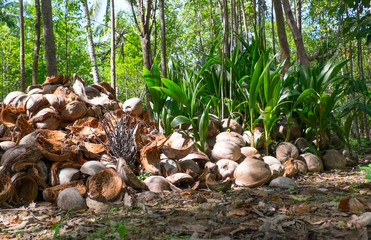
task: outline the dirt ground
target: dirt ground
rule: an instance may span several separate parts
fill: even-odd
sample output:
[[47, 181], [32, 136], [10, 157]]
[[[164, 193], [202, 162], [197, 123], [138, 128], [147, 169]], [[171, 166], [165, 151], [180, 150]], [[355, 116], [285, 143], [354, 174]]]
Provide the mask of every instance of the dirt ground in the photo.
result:
[[0, 209], [0, 239], [119, 239], [125, 235], [124, 239], [218, 239], [222, 240], [237, 239], [371, 239], [371, 225], [363, 226], [357, 224], [358, 217], [365, 212], [371, 212], [371, 183], [365, 180], [366, 173], [358, 168], [302, 176], [295, 179], [298, 188], [273, 188], [266, 186], [255, 188], [233, 188], [225, 192], [217, 192], [209, 190], [185, 190], [181, 193], [169, 192], [158, 194], [147, 192], [126, 195], [124, 202], [104, 206], [99, 211], [90, 209], [85, 211], [62, 211], [55, 205], [45, 202], [36, 202], [19, 208], [9, 209]]

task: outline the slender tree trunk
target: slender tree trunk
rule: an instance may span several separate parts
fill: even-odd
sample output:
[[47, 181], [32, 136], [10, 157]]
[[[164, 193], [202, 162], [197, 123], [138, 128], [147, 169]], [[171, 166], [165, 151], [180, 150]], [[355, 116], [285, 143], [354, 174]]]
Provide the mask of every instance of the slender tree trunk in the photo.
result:
[[243, 21], [245, 33], [246, 41], [247, 44], [249, 44], [248, 33], [247, 23], [245, 9], [244, 2], [245, 1], [241, 0], [241, 5], [243, 16]]
[[[234, 44], [233, 37], [233, 31], [235, 26], [234, 17], [235, 14], [234, 9], [234, 0], [231, 0], [230, 3], [231, 14], [230, 15], [230, 30], [231, 28], [230, 35], [230, 53], [231, 61], [233, 61], [232, 56], [233, 58], [233, 48]], [[233, 71], [232, 67], [230, 67], [229, 92], [229, 99], [232, 100], [232, 96], [233, 76]]]
[[214, 21], [213, 13], [212, 8], [213, 10], [212, 5], [212, 0], [209, 0], [209, 5], [210, 17], [209, 21], [210, 19], [209, 23], [210, 25], [210, 32], [211, 46], [213, 45], [214, 41], [214, 33], [213, 29]]
[[21, 91], [24, 92], [25, 92], [25, 59], [24, 40], [24, 27], [23, 8], [23, 0], [19, 0], [19, 9], [20, 27], [20, 71], [21, 75], [20, 78], [20, 83]]
[[167, 61], [166, 60], [166, 35], [164, 11], [164, 0], [159, 0], [159, 8], [160, 18], [161, 36], [161, 72], [162, 77], [167, 78], [167, 70], [166, 65]]
[[280, 0], [273, 0], [273, 4], [275, 12], [276, 20], [277, 32], [279, 41], [280, 49], [280, 61], [286, 60], [286, 61], [283, 67], [283, 70], [285, 73], [290, 66], [290, 49], [288, 43], [287, 38], [283, 13], [282, 9], [281, 2]]
[[67, 77], [69, 75], [68, 60], [68, 0], [66, 0], [65, 11], [65, 46], [66, 44], [65, 49], [65, 53], [66, 69], [66, 73]]
[[[256, 27], [257, 19], [256, 4], [256, 0], [252, 0], [253, 6], [253, 23], [254, 27]], [[256, 35], [255, 38], [257, 37]]]
[[[226, 35], [229, 31], [229, 27], [228, 8], [228, 4], [227, 0], [223, 0], [223, 33], [226, 33]], [[224, 54], [226, 54], [229, 59], [230, 56], [229, 52], [230, 46], [228, 37], [225, 37], [223, 41], [224, 41]]]
[[40, 46], [41, 42], [40, 41], [40, 29], [41, 23], [40, 25], [41, 15], [40, 8], [40, 4], [39, 0], [35, 0], [35, 10], [36, 14], [35, 19], [35, 36], [34, 49], [33, 56], [32, 75], [32, 85], [36, 85], [37, 84], [38, 72], [38, 65]]
[[297, 28], [298, 28], [300, 34], [302, 34], [302, 20], [301, 13], [302, 5], [302, 1], [300, 0], [296, 0], [295, 3], [296, 7], [295, 11], [296, 15]]
[[111, 86], [114, 90], [115, 96], [117, 96], [116, 76], [115, 61], [115, 17], [114, 4], [114, 0], [110, 0], [110, 4], [111, 24], [111, 55], [110, 59], [111, 73]]
[[52, 13], [52, 7], [51, 0], [42, 0], [41, 5], [43, 22], [44, 48], [45, 48], [45, 58], [46, 62], [47, 76], [54, 76], [58, 73], [57, 69], [56, 52], [55, 45], [53, 28]]
[[99, 74], [98, 70], [96, 57], [94, 43], [93, 44], [93, 39], [91, 27], [91, 23], [90, 16], [88, 8], [88, 4], [87, 0], [82, 0], [82, 8], [84, 13], [86, 24], [86, 30], [88, 46], [89, 54], [92, 67], [92, 71], [93, 75], [94, 83], [97, 83], [96, 84], [100, 82], [99, 78]]
[[303, 66], [308, 67], [310, 66], [309, 59], [306, 53], [301, 33], [300, 32], [294, 19], [292, 11], [290, 7], [290, 4], [288, 0], [282, 0], [282, 4], [286, 15], [286, 21], [293, 35], [296, 47], [298, 59], [298, 63]]
[[[272, 34], [272, 39], [273, 51], [274, 57], [276, 54], [275, 39], [275, 35], [274, 20], [274, 12], [273, 7], [274, 1], [272, 0], [271, 3], [272, 8], [271, 9], [271, 18]], [[275, 57], [274, 61], [275, 66], [277, 64], [276, 59]]]

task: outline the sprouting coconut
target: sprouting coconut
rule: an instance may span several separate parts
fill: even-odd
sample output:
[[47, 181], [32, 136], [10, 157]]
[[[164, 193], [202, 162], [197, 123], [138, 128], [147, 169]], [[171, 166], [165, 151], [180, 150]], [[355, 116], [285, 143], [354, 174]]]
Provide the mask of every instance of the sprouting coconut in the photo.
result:
[[238, 165], [236, 162], [228, 159], [221, 159], [217, 161], [216, 164], [218, 166], [218, 170], [224, 180], [225, 179], [228, 178], [226, 177], [233, 178], [233, 176], [234, 172]]
[[304, 153], [299, 156], [299, 160], [300, 159], [306, 162], [307, 166], [309, 172], [320, 172], [323, 167], [323, 164], [321, 159], [317, 156], [311, 153]]
[[243, 137], [239, 134], [235, 132], [222, 132], [216, 136], [216, 142], [223, 141], [231, 141], [237, 144], [241, 147], [245, 147], [246, 145], [246, 143]]
[[236, 168], [234, 173], [235, 183], [240, 186], [254, 187], [263, 185], [269, 181], [271, 177], [271, 172], [268, 165], [264, 163], [264, 162], [260, 160], [252, 159], [247, 158], [241, 163]]
[[[235, 120], [234, 119], [230, 119], [226, 118], [227, 119], [223, 119], [222, 122], [221, 131], [223, 132], [229, 130], [232, 132], [235, 132], [239, 134], [242, 134], [242, 128], [240, 124]], [[229, 121], [229, 126], [228, 124]]]
[[299, 155], [299, 152], [296, 146], [291, 143], [287, 142], [283, 142], [279, 144], [276, 150], [276, 158], [282, 163], [283, 163], [289, 159], [291, 158], [293, 159], [297, 159]]
[[229, 159], [235, 161], [237, 161], [241, 156], [241, 151], [239, 145], [233, 142], [224, 140], [225, 141], [220, 141], [215, 144], [213, 149], [212, 152], [212, 158], [216, 161], [220, 159]]
[[328, 149], [330, 150], [326, 150], [325, 153], [322, 157], [323, 162], [325, 170], [340, 169], [344, 169], [346, 166], [346, 160], [344, 156], [337, 150], [333, 149]]

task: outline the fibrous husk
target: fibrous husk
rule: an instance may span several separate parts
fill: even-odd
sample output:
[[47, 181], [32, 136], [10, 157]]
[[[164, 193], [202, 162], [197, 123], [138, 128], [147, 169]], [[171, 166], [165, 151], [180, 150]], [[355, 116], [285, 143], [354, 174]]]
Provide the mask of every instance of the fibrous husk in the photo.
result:
[[8, 105], [3, 105], [1, 109], [0, 118], [0, 122], [1, 122], [8, 128], [12, 128], [16, 126], [16, 122], [18, 118], [21, 114], [24, 114], [24, 108], [22, 107], [12, 107]]
[[60, 120], [57, 111], [52, 107], [45, 107], [47, 108], [42, 108], [37, 114], [30, 119], [30, 122], [32, 122], [36, 129], [44, 129], [55, 130], [59, 128], [60, 124]]
[[72, 91], [68, 88], [61, 86], [59, 86], [54, 92], [55, 95], [62, 99], [64, 99], [65, 102], [68, 103], [75, 101], [77, 101], [79, 99], [78, 95], [77, 95]]
[[263, 185], [269, 181], [271, 176], [271, 172], [268, 165], [263, 162], [264, 161], [254, 159], [252, 158], [246, 158], [243, 162], [238, 165], [234, 173], [235, 183], [240, 186], [254, 187]]
[[36, 131], [40, 132], [40, 134], [43, 138], [47, 139], [51, 139], [56, 141], [65, 142], [68, 140], [67, 135], [65, 132], [56, 130], [43, 129], [39, 129]]
[[43, 94], [50, 94], [54, 93], [54, 92], [59, 86], [63, 86], [60, 84], [54, 84], [56, 85], [46, 84], [48, 85], [44, 85], [43, 88]]
[[123, 110], [125, 113], [129, 113], [132, 115], [140, 115], [143, 111], [143, 104], [140, 98], [131, 98], [127, 100], [123, 103]]
[[[264, 146], [264, 129], [260, 127], [255, 127], [254, 130], [254, 147], [257, 149], [262, 149]], [[252, 146], [251, 141], [251, 135], [252, 135], [250, 131], [246, 131], [242, 133], [243, 139], [244, 139], [248, 146]]]
[[48, 105], [49, 103], [45, 97], [41, 94], [32, 94], [31, 96], [30, 94], [24, 102], [25, 106], [24, 107], [27, 111], [32, 112], [33, 112], [39, 109], [41, 106]]
[[35, 130], [28, 121], [28, 118], [26, 114], [20, 114], [17, 119], [16, 121], [16, 125], [13, 129], [13, 133], [12, 140], [19, 144], [19, 143], [22, 138], [30, 133], [34, 132]]
[[[292, 118], [291, 120], [290, 127], [290, 136], [289, 141], [294, 140], [300, 137], [301, 137], [301, 129], [296, 119]], [[286, 139], [287, 132], [288, 128], [288, 123], [286, 119], [283, 119], [283, 120], [277, 123], [277, 130], [276, 135], [281, 137], [282, 139]]]
[[35, 145], [40, 134], [40, 131], [35, 131], [25, 136], [19, 141], [19, 145], [29, 145], [27, 146]]
[[238, 165], [236, 162], [228, 159], [221, 159], [217, 161], [216, 164], [218, 166], [218, 170], [223, 179], [229, 178], [233, 179], [234, 175], [234, 172]]
[[144, 180], [144, 182], [148, 188], [149, 190], [149, 191], [157, 193], [161, 193], [161, 192], [170, 190], [170, 184], [168, 180], [162, 176], [150, 176]]
[[311, 153], [300, 154], [299, 159], [300, 159], [306, 162], [307, 167], [309, 172], [320, 172], [323, 167], [323, 164], [321, 159], [317, 156]]
[[297, 138], [294, 143], [295, 146], [299, 149], [300, 153], [304, 153], [304, 150], [309, 147], [310, 147], [310, 146], [306, 139], [301, 137], [299, 138]]
[[166, 179], [168, 180], [173, 184], [179, 187], [188, 187], [194, 184], [195, 183], [194, 178], [192, 178], [189, 174], [183, 173], [176, 173], [172, 175], [167, 177]]
[[183, 170], [185, 172], [194, 178], [196, 178], [202, 172], [200, 167], [196, 162], [191, 159], [183, 159], [185, 158], [178, 160], [179, 165]]
[[11, 172], [12, 167], [16, 164], [27, 163], [37, 163], [38, 160], [42, 157], [41, 152], [36, 146], [32, 145], [33, 146], [28, 146], [18, 145], [7, 150], [4, 154], [1, 159], [1, 164], [3, 167], [2, 172]]
[[212, 156], [215, 161], [217, 161], [220, 159], [229, 159], [235, 161], [237, 161], [241, 156], [241, 151], [239, 145], [233, 142], [229, 141], [220, 141], [215, 144], [213, 149], [212, 152]]
[[85, 104], [81, 102], [77, 101], [73, 101], [75, 102], [71, 102], [64, 106], [64, 107], [61, 112], [61, 119], [68, 121], [74, 121], [78, 119], [83, 117], [86, 113], [87, 112], [87, 108]]
[[299, 152], [296, 146], [291, 143], [287, 142], [283, 142], [279, 144], [276, 150], [276, 158], [282, 163], [283, 163], [289, 159], [291, 158], [293, 159], [297, 159], [299, 155]]
[[38, 185], [33, 176], [27, 174], [23, 172], [18, 172], [20, 173], [17, 173], [11, 178], [12, 182], [12, 196], [10, 200], [8, 201], [13, 205], [21, 205], [28, 204], [31, 202], [36, 200], [38, 193]]
[[195, 161], [199, 166], [202, 170], [203, 169], [206, 163], [210, 161], [209, 157], [204, 153], [200, 151], [196, 151], [198, 152], [193, 152], [187, 155], [186, 157], [182, 158], [183, 160], [188, 159]]
[[221, 123], [221, 122], [218, 117], [212, 114], [209, 114], [209, 124], [207, 134], [208, 137], [213, 137], [218, 134]]
[[275, 179], [276, 178], [284, 175], [285, 170], [284, 166], [280, 163], [276, 163], [276, 164], [269, 165], [269, 167], [271, 171], [271, 179]]
[[48, 102], [50, 106], [51, 106], [56, 109], [61, 109], [64, 104], [64, 99], [59, 96], [58, 96], [54, 94], [45, 94], [44, 97]]
[[330, 144], [333, 148], [338, 150], [343, 148], [344, 147], [344, 143], [337, 134], [331, 134], [330, 137]]
[[252, 157], [261, 158], [261, 154], [258, 151], [258, 150], [252, 147], [242, 147], [241, 150], [241, 154], [245, 157]]
[[62, 85], [68, 82], [69, 79], [68, 76], [64, 76], [60, 74], [59, 75], [50, 77], [47, 77], [43, 84], [41, 85], [44, 86], [48, 84], [54, 85], [57, 84], [62, 84]]
[[0, 176], [0, 206], [9, 199], [12, 195], [12, 189], [11, 178], [7, 175], [4, 175]]
[[112, 201], [116, 199], [120, 193], [124, 185], [122, 180], [120, 176], [114, 169], [110, 168], [105, 168], [88, 179], [86, 186], [87, 187], [87, 191], [90, 197], [95, 200], [100, 201]]
[[136, 189], [145, 189], [145, 184], [140, 180], [138, 178], [133, 172], [129, 166], [128, 165], [125, 159], [121, 157], [120, 156], [117, 160], [116, 169], [117, 172], [126, 185]]
[[15, 91], [11, 92], [7, 95], [3, 101], [4, 104], [6, 105], [10, 105], [10, 102], [11, 104], [13, 100], [19, 96], [23, 95], [26, 93], [19, 91]]
[[160, 154], [161, 148], [168, 138], [164, 138], [164, 139], [158, 141], [156, 140], [143, 147], [140, 152], [140, 161], [143, 167], [149, 172], [156, 175], [160, 174], [160, 170], [157, 167], [160, 160]]
[[189, 136], [184, 133], [176, 132], [174, 132], [167, 141], [163, 144], [162, 149], [162, 151], [168, 158], [173, 159], [179, 159], [183, 158], [193, 151], [194, 149], [195, 151], [195, 145], [193, 141]]
[[86, 86], [85, 89], [86, 97], [87, 95], [88, 99], [92, 99], [93, 98], [98, 97], [102, 94], [101, 93], [97, 88], [90, 86]]
[[33, 89], [28, 92], [28, 96], [36, 94], [43, 94], [44, 92], [44, 90], [40, 88], [35, 88]]
[[0, 152], [2, 151], [4, 152], [13, 147], [16, 146], [16, 143], [12, 141], [2, 141], [4, 142], [0, 142]]
[[341, 150], [342, 155], [343, 155], [346, 160], [346, 166], [350, 166], [351, 167], [356, 166], [359, 162], [358, 155], [353, 151], [349, 151], [349, 149], [345, 148]]
[[58, 194], [57, 203], [57, 204], [61, 209], [66, 210], [80, 210], [85, 209], [87, 208], [86, 201], [82, 196], [78, 189], [74, 187], [70, 188], [67, 188], [63, 190]]
[[317, 139], [314, 139], [312, 142], [314, 145], [318, 147], [319, 145], [319, 149], [323, 151], [324, 150], [328, 149], [328, 148], [330, 144], [330, 140], [326, 133], [323, 133], [319, 138], [319, 144], [317, 143]]
[[238, 144], [241, 148], [246, 146], [246, 143], [242, 136], [238, 133], [234, 132], [222, 132], [216, 136], [216, 143], [220, 141], [225, 141], [225, 140], [234, 142], [234, 143]]
[[76, 180], [78, 181], [73, 181], [66, 183], [62, 184], [47, 188], [43, 190], [43, 196], [44, 200], [50, 202], [54, 202], [57, 200], [59, 192], [65, 189], [72, 187], [76, 187], [82, 196], [83, 195], [86, 193], [86, 188], [84, 184], [84, 180]]
[[263, 159], [264, 162], [270, 166], [271, 165], [277, 164], [281, 164], [281, 162], [276, 158], [272, 156], [264, 156]]
[[24, 105], [25, 98], [26, 100], [28, 96], [27, 94], [22, 94], [24, 95], [20, 95], [13, 99], [11, 103], [8, 105], [15, 107], [25, 106]]
[[297, 175], [298, 174], [306, 174], [307, 172], [307, 167], [305, 162], [300, 160], [295, 160], [291, 158], [285, 162], [284, 165], [285, 170], [284, 175], [286, 177], [293, 177]]
[[[242, 133], [242, 128], [240, 124], [235, 120], [233, 119], [229, 119], [227, 118], [222, 120], [221, 131], [223, 132], [229, 130], [233, 132], [235, 132], [241, 135]], [[228, 124], [229, 121], [229, 126]]]
[[177, 162], [174, 160], [166, 158], [162, 159], [161, 159], [159, 163], [159, 167], [157, 168], [161, 169], [161, 175], [166, 177], [179, 172], [181, 171], [181, 169]]
[[346, 166], [346, 160], [342, 154], [337, 150], [333, 149], [328, 149], [330, 150], [326, 150], [324, 156], [323, 154], [322, 159], [324, 166], [325, 170], [340, 169], [344, 169]]

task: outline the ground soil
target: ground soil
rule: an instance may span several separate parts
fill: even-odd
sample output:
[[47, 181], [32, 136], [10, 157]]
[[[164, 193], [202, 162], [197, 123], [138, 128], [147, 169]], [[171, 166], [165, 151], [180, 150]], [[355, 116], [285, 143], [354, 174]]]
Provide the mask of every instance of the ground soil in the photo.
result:
[[120, 239], [120, 234], [127, 239], [283, 239], [371, 239], [371, 226], [362, 227], [354, 224], [354, 220], [364, 212], [371, 212], [371, 182], [366, 181], [364, 171], [356, 167], [346, 169], [302, 176], [295, 179], [298, 188], [272, 188], [268, 186], [253, 188], [233, 188], [225, 192], [219, 192], [208, 190], [185, 190], [179, 193], [175, 192], [169, 192], [158, 194], [148, 192], [126, 195], [125, 202], [115, 203], [104, 210], [68, 211], [62, 211], [52, 203], [42, 202], [36, 202], [29, 205], [11, 209], [0, 209], [0, 239]]

